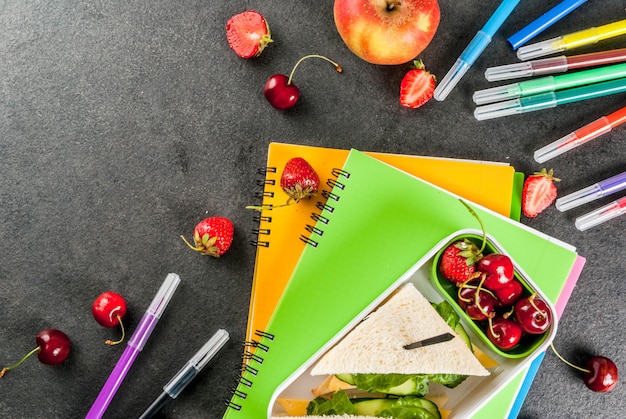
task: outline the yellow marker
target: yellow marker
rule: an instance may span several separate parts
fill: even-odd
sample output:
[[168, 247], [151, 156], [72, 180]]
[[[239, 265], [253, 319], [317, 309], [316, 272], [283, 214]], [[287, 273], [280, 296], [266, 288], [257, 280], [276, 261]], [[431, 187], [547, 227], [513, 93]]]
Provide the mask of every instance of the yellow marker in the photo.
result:
[[528, 60], [572, 49], [586, 45], [593, 44], [599, 41], [626, 34], [626, 19], [596, 27], [594, 27], [548, 40], [525, 46], [518, 49], [517, 55], [520, 60]]

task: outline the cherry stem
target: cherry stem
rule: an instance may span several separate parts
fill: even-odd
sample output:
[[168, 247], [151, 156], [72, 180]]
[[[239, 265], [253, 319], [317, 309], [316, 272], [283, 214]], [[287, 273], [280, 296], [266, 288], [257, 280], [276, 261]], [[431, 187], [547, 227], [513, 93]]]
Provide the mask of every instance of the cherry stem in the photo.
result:
[[[465, 283], [461, 285], [461, 288], [479, 289], [479, 286], [472, 285], [466, 284]], [[495, 294], [490, 290], [486, 288], [480, 288], [480, 290], [489, 294], [495, 298]], [[463, 300], [467, 302], [472, 301], [470, 300]]]
[[530, 305], [540, 313], [543, 317], [547, 317], [547, 313], [539, 308], [535, 303], [534, 301], [535, 297], [536, 299], [537, 293], [534, 293], [528, 298]]
[[482, 291], [482, 286], [486, 278], [486, 274], [483, 274], [480, 282], [476, 289], [474, 296], [475, 303], [478, 307], [481, 313], [489, 318], [491, 317], [483, 308], [480, 304], [479, 300], [479, 296], [481, 289]]
[[118, 341], [107, 340], [106, 339], [105, 344], [110, 345], [116, 345], [120, 343], [124, 340], [125, 336], [125, 329], [121, 318], [119, 314], [116, 314], [116, 317], [120, 326], [122, 332], [122, 336], [121, 337]]
[[27, 359], [32, 355], [42, 349], [38, 346], [27, 354], [19, 361], [13, 365], [12, 365], [8, 367], [4, 367], [0, 372], [0, 378], [2, 378], [5, 374], [7, 372], [19, 366]]
[[578, 366], [568, 361], [558, 353], [553, 344], [554, 343], [550, 343], [550, 346], [552, 350], [559, 359], [571, 367], [576, 369], [585, 373], [590, 373], [592, 372], [584, 368]]
[[464, 201], [460, 199], [459, 200], [468, 210], [471, 214], [471, 215], [475, 217], [479, 223], [480, 224], [483, 235], [482, 245], [479, 251], [480, 255], [486, 247], [486, 230], [481, 219], [480, 218], [472, 208]]
[[492, 318], [490, 317], [489, 316], [488, 321], [490, 330], [492, 334], [495, 338], [500, 338], [500, 334], [495, 333], [494, 328], [493, 330]]
[[294, 74], [296, 69], [301, 62], [306, 59], [311, 58], [320, 58], [325, 60], [329, 62], [334, 65], [337, 71], [337, 72], [341, 73], [343, 71], [341, 66], [335, 62], [324, 56], [315, 54], [311, 54], [303, 57], [295, 64], [291, 72], [286, 85], [290, 85]]

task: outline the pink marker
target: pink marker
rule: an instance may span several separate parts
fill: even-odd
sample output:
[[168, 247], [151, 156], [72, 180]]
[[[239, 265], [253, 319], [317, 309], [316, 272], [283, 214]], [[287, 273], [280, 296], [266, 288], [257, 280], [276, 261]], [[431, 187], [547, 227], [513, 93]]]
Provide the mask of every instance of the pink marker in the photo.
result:
[[575, 220], [575, 225], [578, 230], [583, 231], [601, 224], [626, 213], [626, 195], [624, 197], [580, 217]]

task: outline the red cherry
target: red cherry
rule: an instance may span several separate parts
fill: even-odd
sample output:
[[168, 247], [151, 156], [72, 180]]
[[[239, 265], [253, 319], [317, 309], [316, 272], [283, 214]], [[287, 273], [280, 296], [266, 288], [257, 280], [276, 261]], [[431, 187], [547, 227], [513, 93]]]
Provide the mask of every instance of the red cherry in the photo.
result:
[[618, 381], [618, 369], [615, 363], [608, 358], [601, 356], [593, 356], [588, 359], [585, 364], [585, 369], [570, 362], [560, 355], [552, 343], [550, 343], [550, 347], [559, 359], [571, 367], [583, 372], [583, 380], [586, 386], [591, 390], [595, 392], [607, 392], [612, 390], [616, 385]]
[[501, 305], [508, 306], [513, 304], [519, 299], [523, 292], [523, 288], [521, 283], [515, 278], [502, 288], [493, 291], [495, 295], [498, 299]]
[[495, 290], [505, 287], [514, 277], [514, 269], [511, 259], [506, 255], [497, 253], [493, 253], [484, 256], [478, 263], [477, 269], [488, 274], [485, 280], [484, 286], [491, 290]]
[[526, 333], [533, 334], [540, 334], [545, 332], [550, 326], [552, 322], [552, 315], [545, 302], [539, 298], [537, 298], [537, 294], [532, 295], [518, 300], [514, 307], [515, 315], [519, 324]]
[[99, 295], [92, 304], [92, 313], [96, 321], [101, 325], [108, 328], [114, 327], [120, 325], [122, 332], [122, 336], [120, 340], [116, 341], [107, 340], [105, 343], [111, 345], [119, 344], [123, 341], [125, 333], [122, 319], [126, 313], [127, 307], [126, 303], [122, 296], [114, 292], [107, 291]]
[[475, 280], [471, 283], [463, 284], [458, 291], [458, 304], [468, 315], [472, 320], [481, 321], [486, 320], [494, 315], [494, 311], [498, 303], [495, 297], [490, 292], [485, 289], [478, 289]]
[[263, 90], [265, 97], [271, 105], [277, 109], [284, 110], [293, 107], [297, 102], [300, 96], [300, 92], [297, 86], [289, 81], [289, 79], [286, 75], [280, 74], [275, 74], [268, 79], [265, 84]]
[[65, 333], [57, 329], [48, 328], [39, 332], [36, 337], [36, 343], [40, 349], [38, 352], [38, 358], [40, 362], [49, 365], [54, 365], [62, 363], [69, 355], [71, 346], [69, 338]]
[[291, 82], [296, 69], [301, 62], [308, 58], [321, 58], [333, 64], [338, 72], [342, 72], [342, 68], [338, 64], [324, 56], [314, 54], [302, 57], [294, 66], [289, 76], [281, 74], [274, 74], [267, 80], [264, 86], [263, 91], [265, 97], [271, 105], [277, 109], [284, 110], [293, 107], [297, 102], [300, 96], [300, 92], [297, 86]]
[[613, 361], [603, 356], [592, 356], [586, 361], [585, 366], [586, 371], [583, 376], [583, 379], [586, 386], [593, 391], [598, 392], [608, 392], [614, 388], [618, 381], [618, 371], [617, 367]]
[[490, 324], [487, 330], [487, 335], [489, 339], [494, 345], [503, 350], [510, 350], [518, 344], [522, 336], [522, 328], [514, 321], [500, 317], [494, 319], [490, 319]]
[[65, 361], [69, 355], [71, 347], [70, 341], [67, 335], [63, 332], [57, 329], [48, 328], [41, 331], [36, 335], [36, 339], [37, 347], [31, 351], [15, 364], [11, 366], [3, 368], [0, 372], [0, 378], [4, 376], [9, 371], [19, 366], [28, 358], [32, 355], [37, 352], [39, 361], [48, 365], [54, 365], [59, 364]]

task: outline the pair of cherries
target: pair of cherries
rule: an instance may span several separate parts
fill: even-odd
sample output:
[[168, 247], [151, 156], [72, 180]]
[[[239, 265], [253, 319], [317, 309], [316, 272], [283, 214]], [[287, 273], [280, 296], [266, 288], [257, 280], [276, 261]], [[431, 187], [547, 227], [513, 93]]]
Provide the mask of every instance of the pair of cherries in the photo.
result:
[[[71, 350], [71, 342], [67, 334], [60, 330], [52, 328], [47, 328], [40, 331], [35, 338], [37, 346], [16, 363], [0, 370], [0, 378], [4, 376], [7, 372], [19, 366], [27, 359], [36, 353], [39, 361], [44, 364], [49, 365], [58, 365], [65, 361], [69, 355]], [[112, 292], [106, 292], [98, 296], [92, 305], [92, 313], [97, 322], [103, 326], [109, 328], [120, 325], [122, 332], [122, 337], [116, 341], [108, 340], [104, 342], [109, 345], [119, 344], [123, 341], [125, 334], [123, 325], [121, 320], [126, 312], [126, 302], [119, 294]]]

